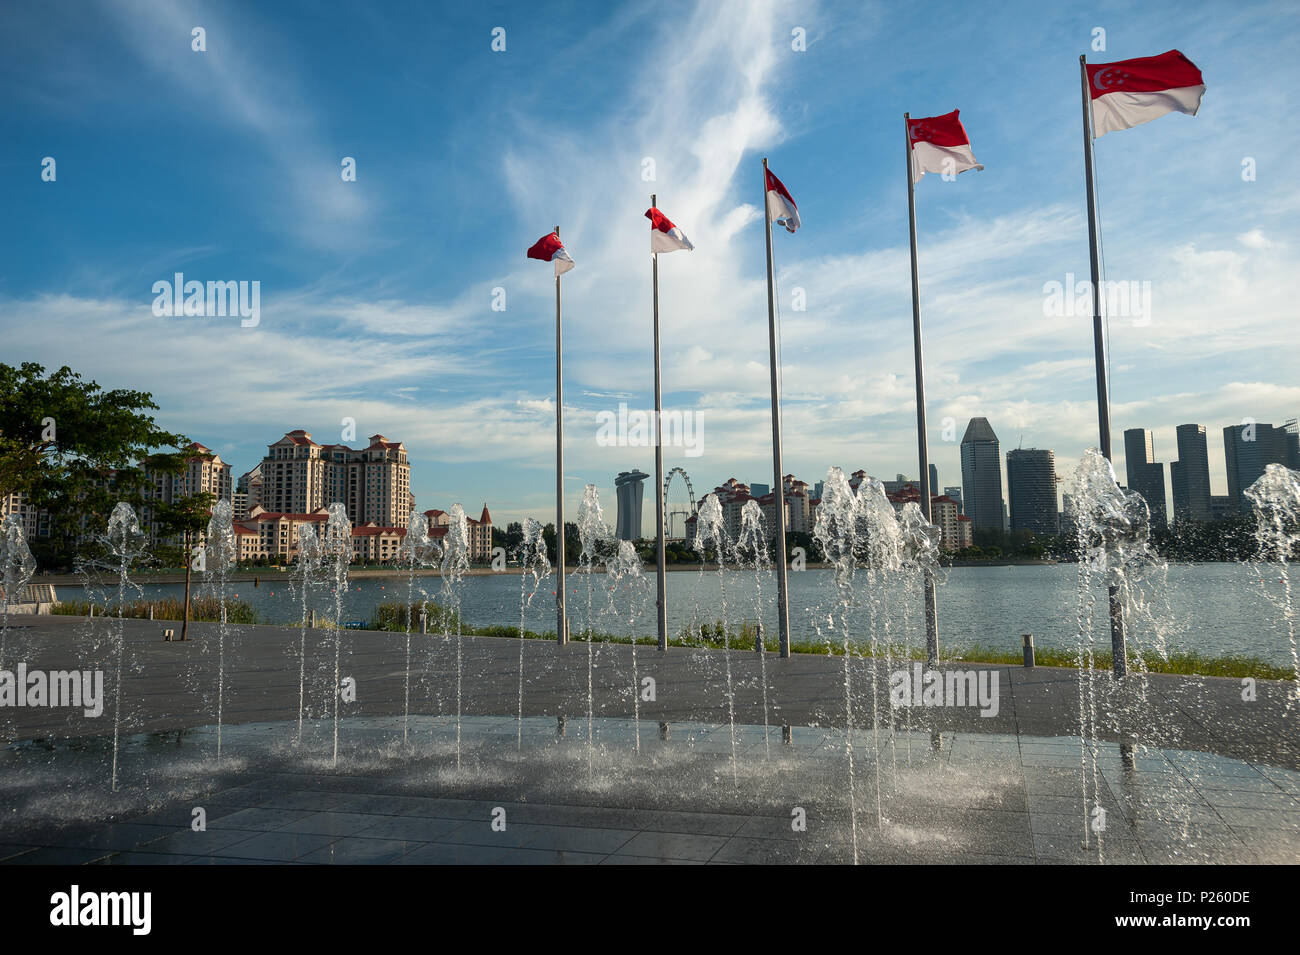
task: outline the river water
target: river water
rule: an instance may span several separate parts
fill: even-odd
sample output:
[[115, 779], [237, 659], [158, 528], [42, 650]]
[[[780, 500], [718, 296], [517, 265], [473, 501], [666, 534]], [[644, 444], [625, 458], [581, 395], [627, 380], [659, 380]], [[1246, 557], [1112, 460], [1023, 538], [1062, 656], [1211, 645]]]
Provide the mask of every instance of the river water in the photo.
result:
[[[1130, 621], [1130, 638], [1144, 648], [1161, 643], [1168, 651], [1195, 651], [1209, 655], [1248, 655], [1289, 666], [1290, 652], [1279, 611], [1263, 594], [1254, 565], [1231, 563], [1170, 565], [1156, 612]], [[1073, 564], [950, 568], [938, 585], [940, 637], [945, 658], [975, 643], [1019, 652], [1022, 633], [1032, 633], [1039, 648], [1074, 647], [1077, 569]], [[698, 622], [719, 620], [724, 590], [731, 627], [755, 620], [753, 571], [685, 570], [667, 574], [669, 631], [674, 636]], [[602, 632], [651, 636], [656, 632], [652, 568], [646, 582], [652, 593], [635, 621], [630, 623], [625, 606], [603, 614], [605, 576], [569, 573], [571, 627], [575, 632], [587, 627], [587, 584], [593, 588], [594, 628]], [[519, 626], [520, 578], [516, 572], [465, 577], [462, 612], [466, 624]], [[810, 569], [790, 573], [791, 625], [796, 640], [817, 638], [816, 628], [833, 604], [831, 571]], [[302, 609], [290, 574], [270, 571], [255, 588], [252, 581], [233, 582], [228, 589], [251, 604], [262, 623], [298, 623]], [[342, 603], [346, 621], [369, 621], [377, 604], [406, 597], [406, 576], [354, 578]], [[919, 591], [900, 582], [886, 595], [892, 641], [923, 646]], [[528, 629], [554, 631], [554, 577], [546, 580], [526, 615]], [[775, 634], [775, 581], [769, 573], [761, 578], [764, 623], [770, 637]], [[182, 596], [180, 584], [144, 584], [145, 599]], [[1104, 594], [1096, 606], [1096, 633], [1106, 635]], [[416, 578], [435, 600], [442, 583], [437, 577]], [[333, 616], [333, 595], [326, 590], [317, 606], [318, 613]], [[868, 609], [865, 598], [854, 619], [865, 633]], [[59, 586], [60, 597], [74, 599], [78, 588]]]

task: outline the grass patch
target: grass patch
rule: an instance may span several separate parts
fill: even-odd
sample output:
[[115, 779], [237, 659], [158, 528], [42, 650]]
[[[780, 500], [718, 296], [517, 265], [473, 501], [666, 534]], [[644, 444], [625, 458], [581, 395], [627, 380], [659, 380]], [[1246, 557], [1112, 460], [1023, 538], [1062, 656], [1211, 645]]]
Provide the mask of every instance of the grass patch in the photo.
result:
[[[162, 598], [152, 601], [137, 601], [123, 605], [121, 616], [125, 618], [148, 619], [151, 605], [156, 620], [179, 621], [183, 619], [183, 600], [175, 598]], [[214, 597], [192, 597], [190, 601], [190, 620], [194, 622], [221, 622], [221, 603]], [[257, 614], [246, 601], [226, 601], [227, 622], [233, 624], [258, 624]], [[92, 602], [84, 601], [60, 601], [51, 608], [51, 613], [60, 615], [89, 616], [91, 612]], [[110, 604], [106, 606], [94, 605], [96, 616], [115, 617], [119, 616], [117, 604]]]

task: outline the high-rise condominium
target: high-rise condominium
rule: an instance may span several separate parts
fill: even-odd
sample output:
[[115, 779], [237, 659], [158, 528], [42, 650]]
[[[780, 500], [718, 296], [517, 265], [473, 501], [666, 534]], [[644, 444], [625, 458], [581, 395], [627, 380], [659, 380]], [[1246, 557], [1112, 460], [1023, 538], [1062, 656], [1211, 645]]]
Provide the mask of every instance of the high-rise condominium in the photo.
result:
[[320, 445], [313, 441], [310, 433], [295, 429], [269, 447], [261, 466], [262, 476], [261, 506], [270, 512], [307, 514], [334, 502], [343, 502], [353, 526], [373, 522], [379, 526], [406, 528], [414, 501], [410, 493], [410, 472], [406, 449], [401, 442], [392, 442], [378, 434], [371, 437], [369, 447], [354, 449], [341, 445]]
[[1163, 464], [1155, 461], [1152, 432], [1145, 429], [1129, 429], [1124, 432], [1127, 486], [1141, 495], [1147, 503], [1153, 525], [1163, 525], [1167, 523], [1167, 501], [1165, 488]]
[[977, 417], [970, 420], [960, 445], [964, 504], [966, 513], [975, 528], [990, 528], [1003, 529], [1004, 510], [999, 442], [986, 417]]
[[1035, 449], [1014, 449], [1007, 453], [1007, 486], [1010, 505], [1010, 530], [1025, 530], [1044, 535], [1056, 535], [1059, 529], [1059, 521], [1054, 454], [1051, 450]]
[[1185, 520], [1207, 522], [1211, 520], [1211, 499], [1206, 430], [1204, 425], [1194, 424], [1181, 424], [1176, 428], [1178, 459], [1170, 465], [1173, 500], [1173, 513], [1175, 520]]
[[1249, 509], [1243, 492], [1263, 474], [1266, 466], [1271, 463], [1286, 465], [1289, 461], [1288, 434], [1285, 428], [1278, 428], [1266, 423], [1232, 425], [1223, 429], [1229, 498], [1233, 509], [1240, 513]]

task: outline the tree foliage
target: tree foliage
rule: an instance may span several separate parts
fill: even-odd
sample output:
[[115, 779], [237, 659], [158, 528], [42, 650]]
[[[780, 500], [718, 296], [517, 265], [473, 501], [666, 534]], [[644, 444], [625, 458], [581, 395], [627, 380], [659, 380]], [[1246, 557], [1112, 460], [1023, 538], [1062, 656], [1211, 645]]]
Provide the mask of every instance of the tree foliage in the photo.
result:
[[50, 512], [50, 539], [40, 543], [48, 561], [67, 562], [76, 541], [86, 530], [101, 528], [118, 500], [138, 506], [144, 501], [145, 475], [135, 464], [162, 448], [177, 448], [177, 454], [157, 456], [159, 468], [183, 468], [185, 437], [159, 428], [150, 412], [160, 410], [148, 393], [125, 389], [106, 390], [64, 366], [50, 374], [38, 363], [26, 362], [17, 367], [0, 363], [0, 499], [17, 492], [25, 493], [30, 504]]

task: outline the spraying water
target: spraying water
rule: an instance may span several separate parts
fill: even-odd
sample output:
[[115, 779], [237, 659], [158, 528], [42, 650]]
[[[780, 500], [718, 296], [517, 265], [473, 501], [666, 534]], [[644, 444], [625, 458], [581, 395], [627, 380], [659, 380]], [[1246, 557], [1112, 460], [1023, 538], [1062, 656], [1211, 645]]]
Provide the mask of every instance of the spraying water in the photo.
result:
[[1271, 564], [1281, 586], [1281, 595], [1275, 598], [1267, 588], [1270, 598], [1279, 604], [1287, 634], [1293, 669], [1293, 683], [1287, 707], [1300, 700], [1300, 653], [1298, 653], [1294, 606], [1289, 571], [1289, 561], [1293, 559], [1300, 536], [1300, 473], [1278, 464], [1269, 464], [1260, 478], [1244, 492], [1254, 509], [1257, 523], [1256, 535], [1261, 559]]
[[344, 503], [334, 502], [329, 505], [324, 537], [321, 548], [323, 562], [332, 568], [335, 598], [334, 642], [333, 717], [333, 764], [337, 767], [339, 738], [339, 716], [341, 697], [341, 645], [343, 622], [342, 601], [348, 587], [348, 573], [353, 554], [351, 526]]
[[0, 671], [4, 668], [10, 604], [15, 603], [21, 592], [35, 573], [36, 563], [28, 546], [22, 520], [19, 515], [11, 514], [6, 517], [0, 527], [0, 585], [3, 589], [0, 598], [3, 602], [3, 619], [0, 623]]
[[298, 555], [297, 562], [301, 592], [301, 624], [299, 654], [300, 685], [297, 742], [301, 744], [305, 701], [306, 663], [306, 640], [309, 621], [309, 598], [312, 587], [318, 584], [323, 562], [323, 545], [314, 525], [301, 522], [297, 528]]
[[[835, 613], [827, 614], [826, 621], [827, 629], [825, 638], [828, 652], [833, 652], [831, 634], [838, 628], [842, 634], [843, 678], [845, 697], [845, 748], [848, 784], [848, 797], [853, 863], [858, 863], [858, 852], [855, 767], [852, 735], [853, 717], [848, 611], [853, 601], [853, 581], [856, 563], [854, 557], [858, 522], [857, 517], [858, 501], [839, 467], [830, 467], [824, 482], [822, 496], [817, 509], [814, 534], [826, 560], [832, 565], [837, 598], [838, 620]], [[813, 626], [821, 636], [821, 623], [814, 617]]]
[[627, 619], [632, 636], [631, 659], [635, 749], [640, 752], [639, 712], [640, 688], [637, 658], [637, 640], [635, 624], [648, 599], [648, 583], [642, 571], [642, 561], [632, 541], [623, 540], [618, 543], [617, 553], [607, 569], [610, 580], [609, 593], [609, 610], [614, 611], [616, 598], [621, 592], [627, 609]]
[[449, 627], [451, 616], [455, 617], [457, 628], [456, 639], [456, 768], [459, 773], [461, 762], [463, 652], [462, 625], [460, 611], [461, 590], [465, 572], [469, 566], [469, 542], [467, 517], [461, 504], [457, 503], [450, 508], [448, 529], [441, 562], [442, 589], [446, 611], [443, 616], [444, 622], [444, 641], [450, 639]]
[[[904, 583], [902, 590], [902, 613], [904, 637], [902, 655], [903, 661], [910, 661], [912, 655], [909, 622], [913, 584], [919, 589], [924, 588], [928, 579], [938, 582], [941, 530], [925, 518], [918, 504], [907, 502], [898, 517], [900, 570]], [[891, 757], [896, 790], [897, 778], [896, 744], [891, 746]], [[910, 758], [911, 720], [912, 707], [907, 707], [908, 752]], [[894, 743], [895, 721], [892, 706], [890, 712], [891, 744]], [[886, 668], [892, 673], [892, 665]]]
[[703, 502], [697, 516], [696, 533], [693, 546], [701, 556], [702, 568], [708, 548], [712, 547], [716, 555], [720, 596], [720, 607], [724, 645], [725, 680], [731, 744], [731, 764], [734, 786], [738, 783], [736, 758], [737, 744], [731, 651], [725, 582], [726, 559], [731, 545], [725, 526], [725, 520], [721, 505], [716, 494], [710, 493]]
[[231, 502], [227, 500], [218, 500], [213, 507], [207, 528], [205, 562], [209, 580], [214, 587], [220, 608], [220, 619], [218, 629], [218, 681], [216, 707], [217, 729], [217, 761], [221, 760], [224, 692], [224, 675], [225, 653], [228, 634], [227, 587], [230, 570], [235, 566], [238, 554], [233, 528], [233, 511]]
[[[857, 488], [855, 515], [856, 524], [855, 557], [867, 570], [867, 596], [870, 610], [869, 623], [869, 645], [872, 661], [871, 672], [872, 730], [875, 753], [876, 809], [878, 827], [883, 823], [881, 790], [882, 756], [879, 735], [880, 718], [879, 709], [882, 644], [885, 673], [889, 672], [891, 658], [889, 612], [885, 602], [889, 584], [896, 579], [901, 565], [902, 539], [899, 521], [882, 482], [868, 476]], [[845, 657], [847, 667], [851, 652], [846, 630]], [[893, 715], [890, 708], [890, 731], [893, 735]], [[916, 517], [924, 523], [918, 508]]]
[[118, 575], [118, 611], [114, 637], [115, 677], [113, 747], [111, 775], [111, 789], [116, 790], [121, 713], [124, 648], [124, 611], [126, 590], [129, 584], [128, 574], [130, 567], [144, 556], [147, 546], [147, 537], [139, 526], [135, 513], [128, 503], [119, 501], [110, 515], [105, 542], [110, 554], [115, 558]]
[[590, 774], [594, 752], [594, 700], [593, 683], [594, 657], [593, 572], [613, 536], [603, 518], [603, 512], [597, 487], [592, 483], [585, 486], [578, 513], [578, 529], [581, 545], [580, 571], [586, 575], [587, 606], [586, 611], [588, 732], [588, 768]]
[[1101, 582], [1114, 592], [1122, 607], [1129, 582], [1125, 566], [1146, 556], [1149, 549], [1149, 509], [1140, 494], [1120, 488], [1110, 462], [1097, 449], [1086, 450], [1074, 474], [1075, 493], [1071, 499], [1071, 514], [1078, 532], [1078, 591], [1076, 660], [1079, 676], [1079, 716], [1084, 805], [1083, 822], [1083, 846], [1088, 848], [1091, 832], [1095, 831], [1099, 859], [1103, 851], [1101, 827], [1094, 826], [1093, 819], [1101, 811], [1098, 763], [1098, 696], [1094, 628], [1097, 583]]
[[752, 605], [757, 627], [756, 643], [760, 664], [760, 677], [762, 697], [765, 753], [770, 760], [769, 719], [769, 708], [765, 638], [762, 619], [763, 597], [763, 579], [772, 574], [763, 513], [756, 500], [750, 499], [743, 504], [741, 514], [741, 534], [736, 548], [738, 559], [743, 559], [741, 555], [752, 554], [754, 574], [754, 600]]
[[523, 537], [519, 557], [521, 566], [518, 683], [517, 748], [522, 749], [525, 629], [527, 610], [542, 584], [551, 575], [551, 567], [544, 538], [543, 525], [533, 518], [526, 518], [522, 525]]
[[[426, 567], [434, 563], [439, 555], [439, 546], [429, 535], [427, 518], [419, 512], [413, 512], [410, 516], [406, 532], [399, 550], [399, 559], [406, 562], [408, 571], [408, 591], [404, 616], [405, 622], [404, 704], [403, 713], [403, 745], [409, 744], [412, 627], [415, 610], [415, 583], [417, 567]], [[423, 590], [420, 611], [422, 616], [427, 614]]]

